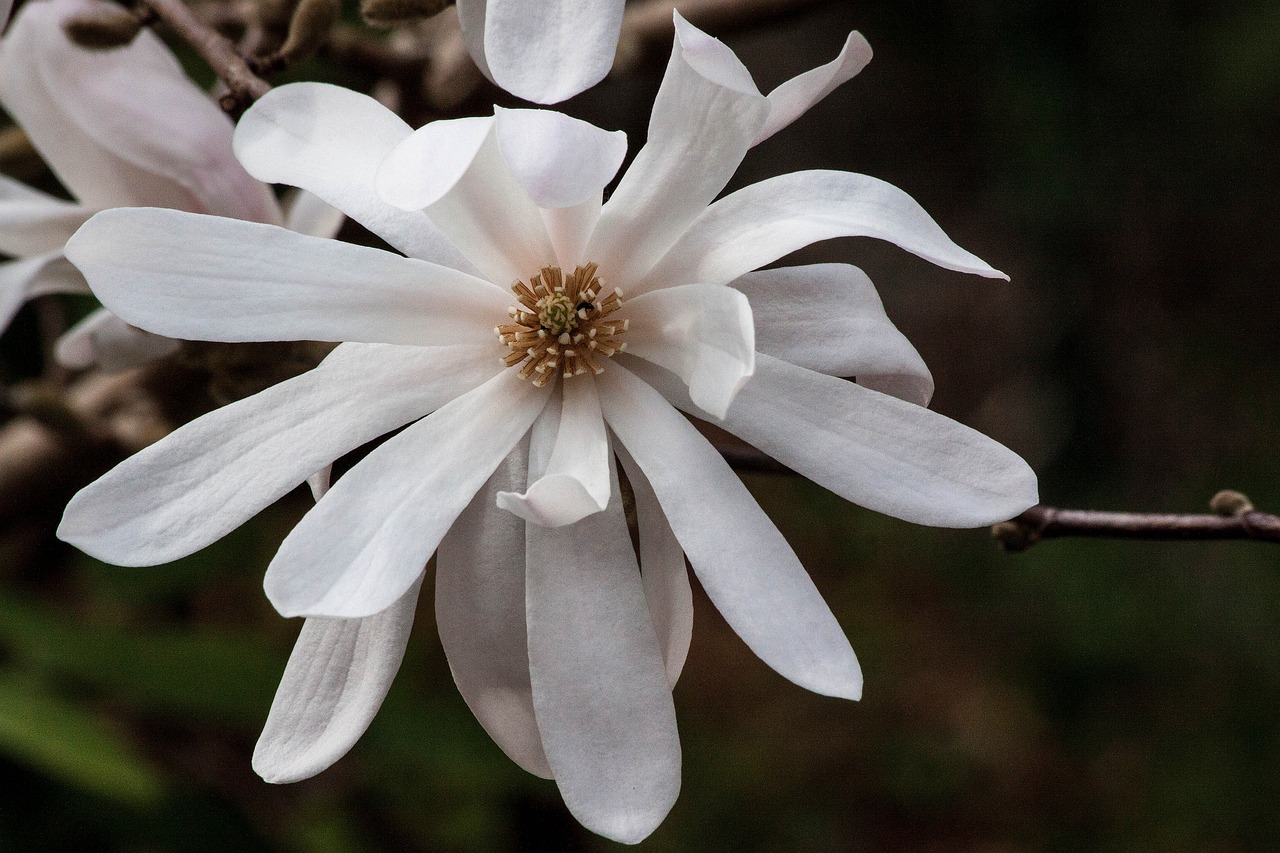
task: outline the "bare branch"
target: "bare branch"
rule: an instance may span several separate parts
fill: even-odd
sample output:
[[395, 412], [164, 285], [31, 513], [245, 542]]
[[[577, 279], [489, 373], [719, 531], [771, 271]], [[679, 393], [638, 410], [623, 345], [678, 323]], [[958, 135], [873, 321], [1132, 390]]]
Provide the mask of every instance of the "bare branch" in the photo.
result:
[[228, 94], [223, 100], [223, 109], [233, 113], [241, 111], [271, 89], [271, 85], [256, 75], [230, 41], [204, 22], [181, 0], [141, 0], [159, 18], [196, 50], [228, 88]]

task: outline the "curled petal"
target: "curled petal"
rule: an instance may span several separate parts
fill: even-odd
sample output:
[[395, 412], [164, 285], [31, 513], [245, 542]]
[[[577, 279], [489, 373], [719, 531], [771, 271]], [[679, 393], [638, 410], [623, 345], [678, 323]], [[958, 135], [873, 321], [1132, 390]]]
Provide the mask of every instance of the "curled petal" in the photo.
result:
[[701, 408], [718, 418], [724, 417], [735, 397], [754, 371], [755, 347], [752, 311], [746, 296], [732, 289], [710, 285], [695, 284], [666, 288], [643, 294], [626, 305], [630, 328], [627, 339], [628, 352], [666, 368], [679, 375], [689, 387], [689, 394]]
[[933, 393], [933, 379], [919, 353], [889, 319], [871, 281], [859, 268], [842, 264], [819, 264], [806, 266], [763, 270], [747, 274], [733, 281], [731, 286], [745, 294], [751, 303], [756, 329], [756, 346], [759, 351], [805, 368], [835, 376], [856, 377], [859, 384], [920, 405], [927, 405]]
[[614, 363], [598, 379], [605, 420], [646, 477], [705, 591], [732, 628], [764, 662], [795, 683], [821, 694], [855, 699], [861, 696], [863, 675], [846, 637], [789, 545], [724, 460], [689, 421], [670, 406], [657, 391], [622, 366]]
[[566, 379], [562, 383], [562, 408], [553, 448], [544, 473], [532, 483], [524, 494], [503, 491], [497, 494], [497, 506], [533, 523], [553, 527], [568, 525], [605, 508], [610, 498], [610, 452], [593, 376], [585, 375]]
[[287, 783], [309, 778], [328, 768], [349, 751], [375, 717], [401, 664], [412, 626], [422, 579], [418, 580], [392, 605], [380, 613], [360, 619], [307, 619], [286, 667], [253, 756], [252, 767], [268, 783]]
[[389, 152], [378, 169], [377, 178], [378, 194], [387, 202], [406, 211], [421, 210], [437, 201], [454, 186], [471, 165], [492, 131], [494, 119], [481, 117], [433, 121], [414, 131]]
[[66, 254], [84, 274], [102, 303], [129, 322], [155, 333], [188, 340], [253, 341], [308, 340], [394, 343], [425, 346], [470, 343], [492, 337], [493, 319], [504, 315], [509, 299], [499, 287], [454, 269], [376, 249], [298, 234], [280, 227], [154, 208], [113, 209], [97, 214], [67, 243]]
[[574, 207], [599, 194], [619, 170], [626, 153], [626, 135], [622, 131], [608, 132], [588, 123], [553, 111], [525, 109], [515, 110], [496, 108], [495, 131], [504, 159], [533, 202], [540, 208], [553, 209]]
[[836, 171], [815, 170], [787, 174], [759, 182], [729, 195], [707, 208], [645, 279], [632, 286], [631, 293], [691, 281], [724, 284], [814, 242], [838, 237], [867, 236], [886, 240], [943, 268], [994, 278], [1008, 278], [951, 241], [933, 219], [905, 192], [883, 181], [864, 175]]
[[850, 33], [839, 55], [831, 62], [804, 73], [785, 82], [769, 93], [770, 114], [768, 119], [753, 143], [758, 144], [792, 123], [816, 103], [824, 98], [836, 88], [858, 74], [871, 61], [872, 53], [869, 43], [857, 31]]

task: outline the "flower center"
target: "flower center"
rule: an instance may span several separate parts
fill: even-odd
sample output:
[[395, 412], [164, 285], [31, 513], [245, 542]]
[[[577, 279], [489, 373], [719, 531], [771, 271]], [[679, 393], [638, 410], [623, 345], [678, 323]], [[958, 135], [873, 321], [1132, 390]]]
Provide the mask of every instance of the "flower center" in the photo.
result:
[[558, 374], [566, 378], [590, 372], [598, 375], [604, 371], [599, 361], [627, 348], [620, 336], [630, 327], [626, 319], [606, 319], [622, 305], [622, 291], [616, 288], [602, 295], [604, 282], [597, 274], [597, 264], [589, 263], [578, 267], [567, 278], [559, 267], [545, 267], [527, 283], [518, 280], [511, 289], [519, 301], [507, 310], [512, 321], [495, 327], [495, 334], [512, 350], [501, 360], [508, 366], [520, 365], [519, 374], [541, 388]]

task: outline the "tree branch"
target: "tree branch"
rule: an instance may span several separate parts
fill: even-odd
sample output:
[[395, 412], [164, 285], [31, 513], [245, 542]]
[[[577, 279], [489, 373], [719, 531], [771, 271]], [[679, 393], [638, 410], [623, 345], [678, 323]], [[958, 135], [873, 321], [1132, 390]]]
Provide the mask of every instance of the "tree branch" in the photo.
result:
[[271, 89], [271, 85], [256, 75], [230, 41], [204, 22], [181, 0], [141, 0], [154, 14], [176, 32], [178, 36], [191, 45], [227, 86], [228, 94], [221, 104], [224, 110], [234, 113], [240, 112]]

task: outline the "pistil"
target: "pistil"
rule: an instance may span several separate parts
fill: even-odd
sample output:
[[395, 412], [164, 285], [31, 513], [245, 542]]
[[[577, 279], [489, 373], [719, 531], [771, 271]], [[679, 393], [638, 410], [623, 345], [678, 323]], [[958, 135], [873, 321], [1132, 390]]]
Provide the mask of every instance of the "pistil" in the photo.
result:
[[627, 344], [619, 338], [630, 326], [626, 319], [606, 319], [622, 306], [622, 290], [615, 288], [606, 292], [596, 264], [578, 266], [567, 278], [559, 267], [545, 267], [526, 284], [519, 280], [511, 287], [518, 300], [508, 311], [511, 322], [495, 326], [495, 334], [512, 350], [501, 360], [509, 367], [519, 366], [519, 374], [541, 388], [558, 374], [566, 378], [591, 372], [598, 375], [604, 371], [599, 361], [625, 349]]

